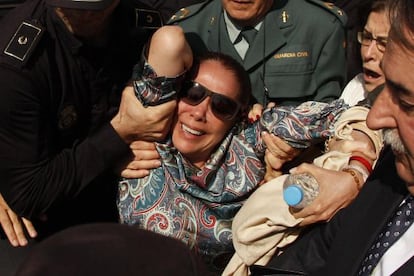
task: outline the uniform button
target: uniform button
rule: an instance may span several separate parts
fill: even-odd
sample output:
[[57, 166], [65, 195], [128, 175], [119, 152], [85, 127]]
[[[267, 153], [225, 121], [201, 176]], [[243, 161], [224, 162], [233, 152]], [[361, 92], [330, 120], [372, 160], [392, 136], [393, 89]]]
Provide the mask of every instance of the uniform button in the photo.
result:
[[26, 45], [28, 42], [28, 38], [25, 36], [20, 36], [18, 39], [18, 43], [21, 45]]
[[66, 129], [73, 127], [76, 124], [78, 117], [75, 107], [72, 105], [68, 105], [60, 112], [59, 116], [58, 127], [63, 130]]

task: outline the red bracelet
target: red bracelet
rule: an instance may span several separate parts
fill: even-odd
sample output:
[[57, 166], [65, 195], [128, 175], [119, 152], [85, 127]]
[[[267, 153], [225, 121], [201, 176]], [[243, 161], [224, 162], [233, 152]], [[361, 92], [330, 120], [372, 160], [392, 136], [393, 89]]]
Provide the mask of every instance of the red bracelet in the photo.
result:
[[372, 171], [372, 165], [364, 158], [360, 156], [351, 156], [349, 160], [354, 160], [360, 162], [367, 170], [370, 175]]

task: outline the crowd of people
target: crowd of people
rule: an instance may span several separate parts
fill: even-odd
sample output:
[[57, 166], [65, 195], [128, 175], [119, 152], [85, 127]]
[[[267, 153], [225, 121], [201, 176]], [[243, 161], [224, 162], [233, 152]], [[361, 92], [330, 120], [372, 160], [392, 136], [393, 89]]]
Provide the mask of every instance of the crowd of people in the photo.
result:
[[[62, 275], [119, 274], [167, 275], [179, 270], [181, 275], [385, 275], [411, 275], [414, 252], [410, 246], [414, 229], [411, 225], [411, 187], [414, 176], [410, 135], [414, 87], [409, 73], [413, 63], [413, 3], [409, 0], [369, 0], [355, 4], [350, 14], [333, 4], [315, 0], [260, 0], [248, 1], [214, 0], [162, 1], [156, 4], [131, 0], [27, 0], [1, 18], [0, 92], [0, 275]], [[313, 203], [301, 210], [292, 209], [283, 201], [282, 184], [287, 175], [308, 172], [318, 180], [320, 193]], [[358, 58], [351, 54], [348, 42], [358, 41]], [[402, 236], [396, 242], [379, 240], [389, 236]], [[384, 229], [385, 225], [405, 226], [404, 230]], [[396, 223], [391, 220], [395, 212], [400, 216]]]

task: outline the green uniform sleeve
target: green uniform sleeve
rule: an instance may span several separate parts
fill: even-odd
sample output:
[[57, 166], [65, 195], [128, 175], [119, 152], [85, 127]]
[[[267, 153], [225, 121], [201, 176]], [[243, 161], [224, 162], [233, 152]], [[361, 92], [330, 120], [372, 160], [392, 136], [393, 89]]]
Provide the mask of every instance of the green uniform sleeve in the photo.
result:
[[335, 99], [339, 97], [346, 81], [346, 71], [345, 36], [345, 30], [341, 24], [336, 24], [336, 27], [328, 39], [322, 50], [315, 69], [315, 73], [318, 90], [314, 100], [327, 102]]

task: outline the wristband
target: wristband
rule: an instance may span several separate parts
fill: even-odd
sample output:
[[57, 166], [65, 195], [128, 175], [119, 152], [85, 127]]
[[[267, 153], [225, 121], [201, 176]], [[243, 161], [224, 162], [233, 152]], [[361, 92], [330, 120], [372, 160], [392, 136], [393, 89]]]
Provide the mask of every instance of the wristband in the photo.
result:
[[364, 182], [366, 181], [369, 175], [368, 175], [364, 169], [357, 165], [349, 165], [344, 168], [345, 169], [351, 169], [361, 174], [362, 177]]
[[354, 160], [360, 162], [367, 170], [370, 175], [372, 172], [372, 166], [369, 162], [369, 161], [364, 158], [360, 156], [351, 156], [349, 160], [350, 161]]
[[359, 190], [361, 190], [362, 186], [362, 185], [359, 179], [355, 170], [355, 169], [347, 167], [347, 168], [342, 169], [342, 171], [350, 174], [353, 178], [355, 183], [356, 183], [358, 191]]

